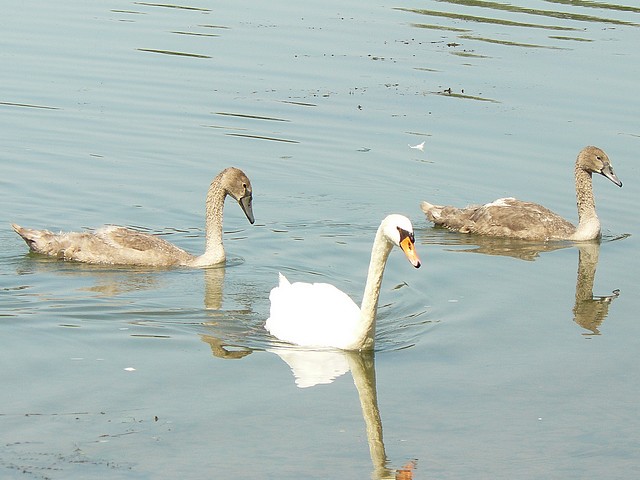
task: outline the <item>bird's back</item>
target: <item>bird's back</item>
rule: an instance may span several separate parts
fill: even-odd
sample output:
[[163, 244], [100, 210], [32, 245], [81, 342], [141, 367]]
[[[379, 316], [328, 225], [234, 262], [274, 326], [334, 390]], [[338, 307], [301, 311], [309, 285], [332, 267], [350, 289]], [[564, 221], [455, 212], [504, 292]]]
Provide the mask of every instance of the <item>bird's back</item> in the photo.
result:
[[104, 227], [93, 232], [67, 232], [54, 233], [47, 230], [37, 230], [24, 228], [13, 224], [14, 230], [22, 237], [33, 252], [51, 256], [61, 259], [97, 264], [160, 266], [186, 265], [193, 257], [183, 250], [156, 236], [121, 227], [111, 226]]
[[269, 297], [271, 302], [270, 316], [265, 325], [266, 329], [273, 335], [282, 340], [304, 346], [329, 346], [342, 349], [352, 338], [355, 327], [360, 317], [360, 309], [349, 296], [331, 284], [323, 283], [305, 283], [301, 282], [289, 283], [285, 277], [281, 274], [279, 286], [272, 289]]
[[440, 207], [423, 202], [422, 207], [428, 219], [438, 225], [463, 233], [472, 233], [491, 236], [532, 240], [544, 240], [568, 238], [575, 233], [576, 227], [557, 214], [543, 206], [535, 203], [518, 200], [514, 198], [503, 198], [487, 204], [462, 208], [448, 207]]

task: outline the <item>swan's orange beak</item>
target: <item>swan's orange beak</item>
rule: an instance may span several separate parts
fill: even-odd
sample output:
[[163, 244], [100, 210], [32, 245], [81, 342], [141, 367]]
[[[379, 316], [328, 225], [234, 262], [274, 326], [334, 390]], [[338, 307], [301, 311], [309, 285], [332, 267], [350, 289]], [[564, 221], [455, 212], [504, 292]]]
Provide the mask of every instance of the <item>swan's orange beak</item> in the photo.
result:
[[421, 262], [415, 249], [415, 245], [410, 236], [405, 236], [400, 242], [400, 247], [405, 254], [407, 258], [415, 268], [419, 268], [421, 266]]

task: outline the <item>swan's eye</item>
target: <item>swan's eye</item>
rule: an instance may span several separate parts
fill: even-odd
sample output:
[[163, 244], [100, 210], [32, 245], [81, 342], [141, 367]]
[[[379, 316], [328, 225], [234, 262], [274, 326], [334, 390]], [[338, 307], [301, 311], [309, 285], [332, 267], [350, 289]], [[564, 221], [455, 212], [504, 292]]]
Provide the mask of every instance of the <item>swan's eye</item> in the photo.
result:
[[411, 243], [415, 243], [414, 235], [413, 232], [409, 232], [400, 227], [397, 227], [401, 241], [406, 238], [409, 238], [411, 241]]

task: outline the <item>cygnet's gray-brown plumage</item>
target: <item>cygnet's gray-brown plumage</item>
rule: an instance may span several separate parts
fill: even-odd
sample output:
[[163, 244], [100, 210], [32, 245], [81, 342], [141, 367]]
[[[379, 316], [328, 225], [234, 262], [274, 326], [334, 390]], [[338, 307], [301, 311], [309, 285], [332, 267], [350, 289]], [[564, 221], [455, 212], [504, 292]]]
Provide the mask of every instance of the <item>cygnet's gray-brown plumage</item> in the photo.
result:
[[212, 182], [209, 188], [206, 200], [206, 248], [204, 254], [195, 256], [164, 240], [160, 237], [117, 226], [106, 226], [92, 232], [53, 233], [47, 230], [28, 229], [12, 223], [13, 229], [25, 240], [31, 251], [67, 260], [96, 264], [155, 266], [175, 266], [204, 267], [224, 262], [226, 258], [222, 238], [222, 222], [225, 197], [229, 195], [237, 201], [250, 223], [255, 223], [252, 208], [252, 188], [249, 178], [239, 169], [231, 167], [219, 173]]
[[592, 173], [602, 174], [621, 188], [623, 184], [614, 173], [610, 160], [604, 151], [594, 146], [587, 146], [579, 153], [575, 165], [575, 179], [578, 215], [579, 221], [577, 227], [550, 210], [538, 204], [510, 198], [502, 198], [488, 204], [463, 208], [433, 205], [427, 202], [422, 202], [421, 207], [427, 218], [435, 224], [463, 233], [472, 233], [491, 236], [531, 240], [563, 240], [584, 241], [600, 237], [600, 222], [596, 213], [592, 185]]

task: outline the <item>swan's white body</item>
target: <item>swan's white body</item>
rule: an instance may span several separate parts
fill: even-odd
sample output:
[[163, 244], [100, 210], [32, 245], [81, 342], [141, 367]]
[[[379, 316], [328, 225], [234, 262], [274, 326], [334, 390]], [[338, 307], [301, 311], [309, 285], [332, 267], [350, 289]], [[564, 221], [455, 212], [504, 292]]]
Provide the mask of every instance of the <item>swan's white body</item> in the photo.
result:
[[219, 173], [210, 184], [206, 202], [206, 248], [204, 254], [197, 256], [191, 254], [157, 236], [117, 226], [106, 226], [91, 232], [82, 232], [54, 233], [47, 230], [38, 230], [25, 228], [12, 223], [13, 229], [24, 239], [31, 251], [65, 260], [96, 264], [159, 266], [175, 266], [204, 267], [224, 262], [226, 258], [222, 240], [222, 231], [223, 209], [225, 197], [229, 195], [236, 199], [250, 222], [254, 223], [252, 208], [252, 191], [250, 181], [242, 171], [236, 168], [230, 167]]
[[298, 282], [290, 283], [286, 277], [280, 273], [278, 287], [272, 289], [269, 299], [271, 303], [270, 316], [266, 324], [267, 330], [279, 339], [300, 345], [309, 346], [326, 346], [343, 349], [352, 349], [353, 339], [360, 336], [359, 331], [361, 311], [359, 306], [345, 293], [329, 283], [310, 283]]
[[406, 217], [399, 215], [389, 215], [383, 221], [378, 229], [373, 246], [365, 290], [361, 308], [349, 296], [332, 285], [325, 283], [291, 283], [280, 273], [278, 287], [273, 288], [269, 296], [271, 303], [270, 316], [264, 326], [270, 333], [281, 340], [299, 345], [313, 347], [326, 347], [350, 350], [363, 350], [373, 348], [375, 331], [375, 318], [384, 269], [389, 254], [394, 245], [402, 248], [409, 261], [417, 268], [421, 265], [415, 250], [412, 224]]

